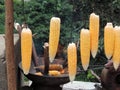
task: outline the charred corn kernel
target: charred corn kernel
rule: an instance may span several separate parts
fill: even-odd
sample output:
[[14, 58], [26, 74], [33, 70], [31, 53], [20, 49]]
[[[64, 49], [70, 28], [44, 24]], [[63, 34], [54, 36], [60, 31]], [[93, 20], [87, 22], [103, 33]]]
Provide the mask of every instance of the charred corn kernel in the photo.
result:
[[99, 34], [99, 16], [94, 13], [93, 12], [90, 16], [90, 22], [89, 26], [90, 32], [90, 38], [91, 46], [90, 44], [91, 48], [91, 52], [93, 57], [95, 58], [95, 57], [97, 53], [98, 48]]
[[49, 75], [52, 76], [60, 76], [61, 74], [59, 71], [55, 70], [51, 70], [50, 72], [49, 70]]
[[29, 73], [30, 65], [31, 67], [31, 62], [32, 48], [32, 33], [30, 29], [28, 28], [23, 28], [22, 32], [21, 33], [21, 51], [22, 63], [22, 67], [25, 74], [28, 74]]
[[74, 81], [76, 75], [77, 65], [77, 51], [75, 43], [70, 43], [68, 46], [67, 50], [68, 56], [68, 67], [69, 77], [70, 81]]
[[105, 54], [108, 60], [109, 59], [112, 57], [114, 49], [114, 31], [112, 23], [107, 23], [107, 24], [104, 29], [104, 46]]
[[50, 23], [50, 28], [49, 41], [49, 58], [50, 62], [53, 62], [54, 58], [55, 58], [58, 46], [60, 34], [60, 21], [61, 23], [60, 18], [56, 17], [52, 17]]
[[88, 70], [87, 69], [89, 65], [90, 57], [90, 31], [87, 29], [82, 29], [80, 33], [80, 45], [81, 59], [82, 65], [84, 70]]
[[119, 67], [120, 61], [120, 27], [115, 26], [117, 27], [114, 28], [115, 36], [115, 44], [114, 49], [113, 60], [113, 64], [116, 71], [118, 67]]

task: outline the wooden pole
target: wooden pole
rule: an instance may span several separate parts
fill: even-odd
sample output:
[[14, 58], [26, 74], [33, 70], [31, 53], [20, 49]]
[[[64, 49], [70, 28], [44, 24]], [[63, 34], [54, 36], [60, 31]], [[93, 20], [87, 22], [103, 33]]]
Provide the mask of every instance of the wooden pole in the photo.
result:
[[7, 71], [7, 78], [8, 84], [7, 82], [8, 86], [8, 90], [16, 90], [17, 89], [16, 78], [16, 70], [15, 66], [14, 53], [14, 47], [13, 34], [13, 30], [14, 26], [13, 28], [14, 21], [13, 16], [13, 0], [5, 0], [5, 41], [6, 53], [6, 57]]

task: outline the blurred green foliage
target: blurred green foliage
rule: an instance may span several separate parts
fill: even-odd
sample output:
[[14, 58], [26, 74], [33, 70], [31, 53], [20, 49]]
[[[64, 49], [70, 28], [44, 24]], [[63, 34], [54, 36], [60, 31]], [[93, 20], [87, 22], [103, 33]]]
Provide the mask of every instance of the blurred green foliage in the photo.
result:
[[5, 16], [5, 12], [4, 1], [2, 0], [0, 0], [0, 33], [4, 33], [4, 27], [5, 21], [4, 23]]
[[[120, 0], [32, 0], [28, 1], [20, 0], [14, 0], [14, 17], [15, 21], [21, 23], [26, 22], [30, 28], [31, 28], [32, 32], [37, 34], [35, 38], [40, 40], [42, 42], [48, 41], [49, 31], [50, 18], [54, 16], [60, 17], [61, 19], [61, 32], [60, 43], [67, 45], [68, 43], [72, 41], [75, 42], [79, 39], [79, 33], [81, 28], [88, 28], [89, 30], [89, 17], [90, 13], [94, 12], [99, 15], [100, 15], [100, 41], [103, 37], [103, 29], [107, 22], [113, 22], [114, 25], [119, 25], [120, 21], [118, 18], [120, 18]], [[1, 11], [0, 18], [0, 33], [4, 33], [4, 26], [5, 11], [4, 0], [1, 0], [0, 3], [0, 13]], [[101, 43], [100, 44], [101, 46]]]
[[[21, 0], [14, 0], [14, 17], [16, 21], [17, 22], [21, 23], [26, 22], [33, 32], [33, 33], [37, 33], [36, 38], [36, 39], [40, 39], [42, 42], [47, 41], [48, 41], [49, 31], [49, 26], [50, 18], [54, 16], [60, 17], [61, 19], [61, 37], [60, 42], [64, 44], [67, 44], [72, 41], [75, 42], [79, 39], [79, 33], [81, 28], [89, 28], [89, 17], [90, 13], [94, 12], [99, 15], [100, 15], [100, 40], [102, 36], [103, 38], [103, 29], [106, 23], [109, 22], [113, 22], [114, 25], [119, 25], [120, 21], [118, 18], [120, 18], [120, 0], [33, 0], [27, 1]], [[1, 0], [0, 3], [0, 13], [1, 11], [0, 18], [0, 31], [1, 33], [4, 32], [4, 25], [5, 11], [4, 0]], [[24, 3], [22, 2], [24, 1]]]

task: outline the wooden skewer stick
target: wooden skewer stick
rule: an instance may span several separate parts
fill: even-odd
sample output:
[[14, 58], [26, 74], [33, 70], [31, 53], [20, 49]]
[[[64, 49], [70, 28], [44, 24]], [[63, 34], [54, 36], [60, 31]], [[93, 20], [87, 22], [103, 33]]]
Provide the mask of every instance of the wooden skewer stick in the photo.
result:
[[49, 60], [48, 47], [48, 43], [45, 43], [44, 46], [44, 62], [45, 66], [44, 73], [46, 75], [48, 75], [49, 71]]

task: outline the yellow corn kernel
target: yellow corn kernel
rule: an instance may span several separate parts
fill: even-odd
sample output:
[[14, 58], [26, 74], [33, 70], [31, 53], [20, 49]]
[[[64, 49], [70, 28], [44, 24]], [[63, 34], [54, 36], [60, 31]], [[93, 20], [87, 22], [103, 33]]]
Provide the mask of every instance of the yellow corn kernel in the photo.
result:
[[80, 33], [80, 48], [81, 58], [81, 62], [84, 70], [88, 70], [87, 69], [89, 65], [90, 57], [90, 31], [87, 29], [82, 29]]
[[49, 58], [50, 62], [53, 62], [54, 58], [55, 58], [58, 46], [60, 34], [60, 21], [61, 23], [60, 18], [56, 17], [52, 17], [50, 23], [50, 28], [49, 41]]
[[68, 56], [68, 66], [69, 78], [71, 82], [74, 81], [76, 75], [77, 65], [77, 49], [75, 43], [70, 43], [68, 46], [67, 50]]
[[113, 56], [112, 60], [113, 58], [113, 64], [116, 71], [119, 66], [120, 62], [120, 27], [115, 26], [117, 27], [114, 28], [115, 36], [115, 41], [114, 52]]
[[29, 72], [29, 71], [31, 64], [32, 48], [32, 33], [30, 29], [28, 28], [23, 28], [22, 32], [21, 33], [21, 49], [22, 63], [22, 67], [25, 74], [28, 74]]
[[90, 16], [90, 22], [89, 26], [90, 32], [90, 36], [91, 48], [91, 52], [93, 57], [95, 58], [95, 57], [97, 53], [98, 48], [99, 34], [99, 16], [94, 13], [93, 12]]
[[112, 57], [114, 49], [114, 31], [112, 23], [107, 23], [107, 24], [104, 29], [104, 46], [105, 54], [108, 60], [109, 59]]

